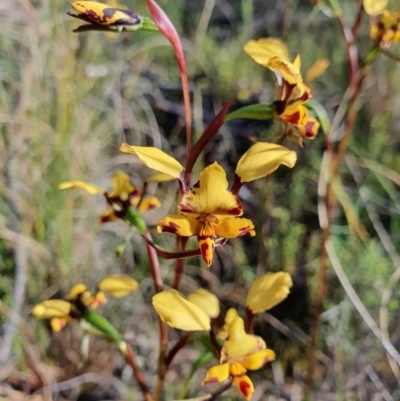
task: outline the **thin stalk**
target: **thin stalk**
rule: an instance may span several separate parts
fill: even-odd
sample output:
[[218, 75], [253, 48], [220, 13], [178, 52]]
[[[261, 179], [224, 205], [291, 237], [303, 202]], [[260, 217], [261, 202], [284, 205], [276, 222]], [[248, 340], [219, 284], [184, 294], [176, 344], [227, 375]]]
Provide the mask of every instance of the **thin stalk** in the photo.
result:
[[[146, 242], [146, 248], [148, 255], [153, 279], [156, 293], [161, 292], [163, 289], [163, 282], [161, 274], [160, 266], [158, 257], [156, 251], [150, 244]], [[144, 237], [145, 237], [151, 241], [153, 241], [150, 233], [148, 230], [144, 233]]]
[[168, 356], [166, 358], [166, 365], [169, 366], [176, 355], [188, 342], [190, 338], [191, 332], [187, 332], [183, 337], [181, 337], [178, 341], [172, 348], [168, 354]]
[[126, 360], [132, 368], [134, 377], [138, 383], [141, 390], [143, 394], [145, 401], [153, 401], [153, 398], [146, 383], [141, 371], [138, 365], [137, 364], [133, 351], [131, 347], [128, 343], [125, 343], [127, 352], [126, 356]]

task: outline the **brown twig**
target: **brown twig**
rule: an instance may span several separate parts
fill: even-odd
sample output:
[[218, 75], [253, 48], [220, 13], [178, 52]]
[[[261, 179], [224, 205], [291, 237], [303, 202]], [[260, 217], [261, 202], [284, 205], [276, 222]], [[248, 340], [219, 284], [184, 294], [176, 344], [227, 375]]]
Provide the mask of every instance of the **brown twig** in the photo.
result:
[[126, 360], [132, 368], [134, 377], [138, 383], [141, 390], [143, 394], [145, 401], [153, 401], [153, 398], [146, 383], [141, 371], [138, 365], [137, 364], [133, 351], [131, 347], [128, 343], [125, 343], [127, 352], [126, 356]]

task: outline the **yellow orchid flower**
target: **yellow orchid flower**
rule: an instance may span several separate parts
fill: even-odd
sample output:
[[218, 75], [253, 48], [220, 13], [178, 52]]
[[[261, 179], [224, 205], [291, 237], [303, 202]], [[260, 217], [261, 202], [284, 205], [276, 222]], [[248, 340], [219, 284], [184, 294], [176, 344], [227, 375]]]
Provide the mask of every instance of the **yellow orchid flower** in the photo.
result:
[[113, 176], [112, 181], [112, 187], [111, 191], [107, 191], [99, 186], [81, 181], [70, 181], [62, 183], [58, 186], [60, 190], [76, 188], [81, 189], [92, 195], [99, 194], [103, 194], [105, 197], [108, 203], [113, 208], [101, 214], [100, 219], [101, 223], [113, 221], [119, 218], [126, 218], [129, 210], [131, 206], [138, 209], [136, 210], [141, 214], [153, 208], [159, 208], [161, 204], [157, 198], [153, 196], [147, 197], [142, 197], [142, 191], [139, 189], [133, 186], [128, 175], [118, 170]]
[[[312, 92], [308, 85], [304, 83], [300, 70], [301, 66], [301, 59], [299, 54], [294, 61], [290, 63], [288, 50], [286, 46], [280, 39], [274, 38], [262, 38], [257, 41], [253, 40], [247, 42], [244, 47], [245, 52], [258, 63], [270, 69], [275, 73], [278, 83], [278, 97], [275, 103], [275, 112], [277, 117], [284, 122], [289, 130], [289, 136], [296, 140], [302, 147], [303, 143], [303, 138], [310, 139], [314, 139], [318, 132], [320, 124], [315, 118], [309, 117], [308, 110], [304, 105], [312, 96]], [[311, 67], [307, 77], [309, 81], [313, 80], [323, 73], [329, 65], [329, 60], [317, 60], [315, 64]]]
[[293, 284], [290, 274], [285, 272], [277, 272], [279, 273], [266, 274], [255, 280], [252, 284], [246, 298], [246, 305], [253, 314], [261, 313], [270, 309], [281, 302], [286, 299]]
[[400, 13], [384, 10], [382, 14], [377, 19], [376, 23], [371, 26], [370, 35], [373, 40], [378, 43], [383, 45], [387, 45], [393, 43], [400, 43]]
[[62, 300], [50, 300], [44, 301], [34, 306], [31, 312], [37, 319], [50, 319], [50, 324], [54, 332], [57, 332], [64, 328], [67, 323], [73, 319], [80, 320], [87, 309], [93, 310], [107, 302], [105, 292], [114, 297], [124, 296], [133, 291], [138, 287], [138, 283], [128, 276], [122, 275], [112, 275], [101, 280], [98, 286], [100, 290], [93, 295], [91, 293], [84, 284], [77, 284], [72, 288], [67, 296]]
[[199, 181], [188, 193], [184, 194], [178, 207], [180, 214], [168, 216], [162, 220], [157, 227], [157, 232], [170, 232], [185, 237], [194, 236], [198, 237], [200, 251], [207, 266], [211, 265], [214, 252], [216, 237], [231, 238], [235, 238], [246, 234], [255, 235], [254, 225], [250, 220], [243, 218], [237, 218], [243, 214], [242, 207], [237, 195], [228, 190], [228, 183], [225, 172], [216, 162], [206, 168], [199, 174]]
[[136, 155], [146, 166], [159, 172], [156, 176], [159, 180], [168, 180], [175, 178], [179, 180], [182, 196], [178, 209], [179, 214], [168, 216], [161, 220], [157, 228], [158, 232], [170, 232], [183, 237], [197, 236], [199, 243], [199, 250], [206, 264], [210, 267], [213, 257], [216, 237], [221, 237], [226, 239], [239, 237], [248, 234], [255, 236], [254, 224], [249, 220], [244, 218], [239, 218], [243, 213], [242, 206], [238, 198], [237, 193], [242, 184], [265, 176], [273, 172], [282, 164], [292, 168], [296, 160], [296, 154], [280, 145], [264, 143], [257, 143], [246, 152], [239, 161], [236, 171], [236, 179], [232, 190], [228, 190], [228, 183], [225, 172], [222, 167], [215, 163], [207, 167], [200, 173], [198, 183], [188, 190], [184, 180], [184, 168], [180, 163], [170, 156], [158, 149], [150, 147], [139, 147], [122, 144], [120, 150], [125, 153]]
[[217, 382], [222, 382], [231, 377], [234, 383], [247, 400], [250, 400], [254, 391], [254, 387], [252, 382], [246, 374], [248, 370], [258, 370], [268, 362], [275, 359], [275, 353], [266, 347], [264, 340], [260, 337], [248, 334], [245, 332], [243, 319], [239, 317], [236, 310], [230, 308], [225, 319], [225, 329], [227, 333], [227, 339], [223, 342], [220, 360], [220, 364], [209, 369], [202, 384]]

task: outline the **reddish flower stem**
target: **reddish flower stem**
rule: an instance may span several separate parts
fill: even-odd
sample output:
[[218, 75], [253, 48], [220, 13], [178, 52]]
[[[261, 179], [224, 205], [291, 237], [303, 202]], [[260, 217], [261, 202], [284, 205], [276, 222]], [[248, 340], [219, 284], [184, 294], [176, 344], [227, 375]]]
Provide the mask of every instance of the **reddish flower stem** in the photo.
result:
[[188, 332], [178, 340], [178, 341], [172, 348], [168, 354], [168, 356], [166, 358], [166, 365], [169, 366], [176, 355], [188, 342], [191, 334], [192, 333]]
[[246, 316], [245, 329], [246, 333], [250, 333], [252, 329], [254, 318], [255, 315], [253, 314], [249, 308], [246, 308]]
[[210, 340], [217, 354], [218, 358], [220, 357], [221, 353], [221, 347], [218, 342], [214, 331], [211, 329], [209, 333], [210, 333]]
[[[183, 274], [184, 263], [184, 259], [176, 259], [174, 278], [172, 286], [173, 289], [178, 290], [179, 285]], [[184, 251], [186, 247], [189, 238], [185, 237], [177, 236], [176, 243], [176, 250], [179, 251]]]
[[131, 347], [128, 343], [125, 343], [127, 352], [126, 356], [126, 360], [131, 367], [133, 372], [133, 375], [138, 383], [141, 390], [143, 394], [145, 401], [153, 401], [153, 398], [146, 383], [141, 371], [138, 365], [137, 364], [133, 351]]
[[[163, 289], [163, 282], [161, 274], [160, 266], [158, 257], [155, 249], [147, 242], [146, 243], [146, 248], [148, 255], [153, 279], [156, 293], [161, 292]], [[144, 234], [143, 236], [152, 242], [152, 237], [149, 231], [147, 230]]]

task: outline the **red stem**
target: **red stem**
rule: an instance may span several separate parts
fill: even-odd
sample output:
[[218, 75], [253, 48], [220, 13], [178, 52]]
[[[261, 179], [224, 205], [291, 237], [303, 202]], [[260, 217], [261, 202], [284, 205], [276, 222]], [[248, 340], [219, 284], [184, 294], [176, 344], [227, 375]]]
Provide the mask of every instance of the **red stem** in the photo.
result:
[[[163, 282], [161, 274], [160, 266], [158, 257], [155, 249], [147, 242], [146, 243], [146, 248], [148, 255], [153, 279], [156, 293], [163, 291]], [[147, 230], [144, 234], [143, 236], [152, 242], [152, 237], [149, 231]]]
[[166, 365], [169, 366], [176, 355], [188, 342], [191, 334], [192, 333], [188, 332], [182, 337], [178, 340], [178, 341], [172, 348], [168, 354], [166, 358]]
[[126, 342], [126, 347], [127, 351], [126, 358], [127, 361], [131, 367], [133, 372], [133, 374], [138, 383], [141, 390], [146, 401], [153, 401], [153, 398], [145, 381], [145, 380], [137, 363], [132, 349], [130, 345]]

